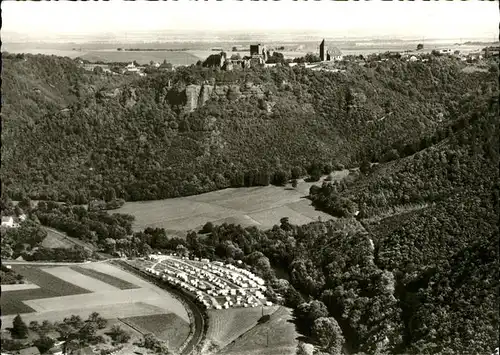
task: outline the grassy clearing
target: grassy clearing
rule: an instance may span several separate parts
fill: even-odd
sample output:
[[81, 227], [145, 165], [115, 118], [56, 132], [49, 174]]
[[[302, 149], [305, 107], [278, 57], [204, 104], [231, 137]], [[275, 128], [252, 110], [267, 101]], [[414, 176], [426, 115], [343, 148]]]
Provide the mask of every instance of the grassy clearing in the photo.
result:
[[[134, 230], [139, 231], [147, 227], [155, 227], [164, 228], [173, 234], [184, 236], [186, 231], [200, 228], [208, 221], [218, 224], [227, 223], [241, 224], [243, 226], [256, 226], [260, 228], [269, 228], [278, 223], [282, 217], [289, 217], [290, 222], [296, 224], [303, 224], [320, 219], [327, 220], [333, 217], [321, 211], [317, 211], [305, 197], [313, 184], [320, 185], [321, 181], [314, 183], [300, 181], [296, 189], [272, 186], [244, 188], [231, 188], [193, 196], [143, 202], [129, 202], [115, 212], [133, 214], [136, 219], [133, 226]], [[333, 180], [339, 180], [348, 175], [348, 170], [331, 174]]]
[[161, 340], [168, 341], [169, 347], [176, 349], [180, 347], [188, 336], [190, 330], [189, 323], [188, 323], [174, 314], [170, 313], [171, 314], [159, 314], [143, 316], [131, 317], [120, 319], [123, 322], [143, 334], [152, 333]]
[[234, 341], [222, 350], [220, 354], [257, 355], [295, 354], [298, 341], [297, 339], [300, 335], [296, 331], [295, 326], [291, 321], [292, 318], [291, 309], [283, 307], [280, 307], [271, 317], [269, 321], [265, 323], [257, 325]]
[[47, 231], [47, 236], [42, 243], [42, 246], [49, 248], [71, 248], [78, 245], [86, 249], [91, 251], [95, 251], [96, 247], [90, 244], [74, 238], [67, 236], [66, 234], [55, 229], [43, 226], [42, 228]]
[[39, 266], [13, 265], [12, 268], [27, 279], [40, 287], [37, 289], [14, 291], [3, 293], [0, 299], [0, 303], [2, 315], [8, 315], [20, 313], [29, 313], [35, 310], [22, 302], [24, 301], [71, 295], [85, 294], [91, 292], [85, 289], [64, 281], [41, 270]]
[[[223, 348], [243, 334], [255, 326], [262, 315], [262, 309], [260, 308], [235, 308], [231, 309], [214, 311], [212, 310], [208, 311], [209, 317], [209, 324], [206, 338], [219, 347]], [[278, 308], [278, 306], [274, 307], [266, 307], [264, 310], [264, 314], [273, 314]]]
[[69, 240], [70, 239], [63, 237], [62, 233], [58, 233], [51, 229], [47, 228], [44, 229], [47, 231], [47, 237], [42, 241], [41, 246], [45, 247], [46, 248], [64, 248], [68, 249], [73, 247], [74, 243]]
[[135, 289], [140, 287], [131, 283], [119, 278], [112, 276], [108, 274], [91, 269], [79, 266], [75, 266], [70, 268], [77, 272], [101, 281], [112, 286], [117, 288], [121, 290]]

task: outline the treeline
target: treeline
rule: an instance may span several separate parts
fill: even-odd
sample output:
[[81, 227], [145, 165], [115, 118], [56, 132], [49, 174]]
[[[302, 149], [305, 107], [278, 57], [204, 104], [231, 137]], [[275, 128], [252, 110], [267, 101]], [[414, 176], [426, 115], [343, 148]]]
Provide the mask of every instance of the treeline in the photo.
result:
[[[396, 148], [398, 155], [410, 153], [406, 145], [430, 136], [438, 129], [454, 123], [465, 97], [472, 97], [492, 91], [497, 82], [494, 73], [461, 73], [462, 64], [450, 59], [431, 60], [427, 63], [408, 63], [394, 60], [361, 67], [354, 65], [346, 67], [346, 74], [315, 72], [302, 68], [277, 67], [270, 69], [255, 68], [229, 72], [195, 66], [140, 79], [121, 87], [115, 98], [98, 94], [101, 87], [112, 87], [113, 80], [118, 83], [120, 79], [104, 79], [82, 73], [71, 60], [60, 59], [67, 67], [63, 73], [74, 71], [73, 78], [61, 73], [58, 91], [45, 84], [43, 94], [29, 93], [30, 107], [24, 104], [28, 73], [43, 82], [54, 69], [59, 73], [58, 65], [51, 64], [58, 58], [33, 57], [26, 61], [7, 58], [3, 66], [14, 75], [5, 78], [6, 116], [2, 153], [2, 179], [4, 187], [13, 198], [20, 199], [26, 195], [39, 200], [60, 200], [79, 204], [92, 199], [102, 199], [108, 189], [113, 188], [117, 197], [126, 200], [147, 200], [191, 195], [228, 187], [282, 184], [284, 171], [288, 178], [295, 167], [306, 173], [312, 160], [324, 165], [358, 166], [364, 161], [383, 161], [391, 158], [390, 151]], [[230, 83], [240, 87], [240, 91], [231, 89], [227, 96], [218, 96], [193, 112], [186, 112], [185, 85], [211, 82]], [[252, 85], [259, 88], [263, 97], [241, 94]], [[44, 109], [47, 97], [56, 97], [54, 109]], [[80, 86], [83, 90], [77, 95], [71, 85]], [[68, 111], [57, 112], [58, 105]]]
[[130, 215], [116, 213], [110, 214], [104, 211], [90, 212], [83, 206], [72, 206], [64, 205], [52, 202], [46, 202], [40, 201], [34, 212], [41, 224], [57, 229], [64, 232], [69, 236], [94, 244], [103, 243], [105, 239], [109, 238], [114, 239], [122, 239], [132, 234], [132, 224], [134, 217]]
[[1, 285], [5, 285], [14, 284], [24, 283], [24, 277], [20, 274], [16, 273], [14, 270], [7, 268], [4, 264], [0, 265], [0, 279]]

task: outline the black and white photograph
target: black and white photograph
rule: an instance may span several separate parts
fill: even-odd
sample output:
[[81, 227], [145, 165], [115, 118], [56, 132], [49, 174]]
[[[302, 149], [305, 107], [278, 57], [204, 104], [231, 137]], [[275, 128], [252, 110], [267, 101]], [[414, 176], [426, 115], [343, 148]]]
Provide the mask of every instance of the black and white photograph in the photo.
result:
[[499, 37], [499, 0], [365, 0], [302, 0], [22, 1], [1, 2], [1, 260], [0, 283], [1, 355], [500, 355], [500, 254]]

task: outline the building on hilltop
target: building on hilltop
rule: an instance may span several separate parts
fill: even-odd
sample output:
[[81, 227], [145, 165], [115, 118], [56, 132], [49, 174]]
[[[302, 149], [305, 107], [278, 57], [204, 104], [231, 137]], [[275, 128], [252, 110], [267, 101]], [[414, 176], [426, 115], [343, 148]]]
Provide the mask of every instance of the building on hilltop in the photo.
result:
[[250, 45], [250, 55], [252, 64], [263, 64], [267, 61], [268, 57], [268, 53], [266, 47], [260, 44], [256, 44], [254, 45]]
[[333, 46], [328, 46], [326, 43], [324, 39], [321, 41], [319, 49], [321, 62], [322, 61], [337, 61], [342, 60], [342, 53], [337, 47]]

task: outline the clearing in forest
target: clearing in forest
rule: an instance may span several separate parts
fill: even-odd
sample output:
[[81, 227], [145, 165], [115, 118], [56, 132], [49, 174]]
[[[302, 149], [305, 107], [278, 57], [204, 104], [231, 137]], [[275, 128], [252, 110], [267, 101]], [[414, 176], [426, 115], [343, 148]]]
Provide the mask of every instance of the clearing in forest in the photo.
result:
[[[333, 219], [330, 215], [315, 209], [306, 197], [309, 193], [309, 189], [313, 184], [321, 185], [322, 181], [311, 183], [300, 180], [297, 188], [272, 186], [243, 188], [230, 188], [193, 196], [152, 201], [128, 202], [121, 208], [112, 212], [124, 213], [134, 215], [136, 219], [133, 226], [134, 230], [141, 231], [147, 227], [164, 228], [170, 233], [185, 236], [186, 231], [200, 229], [207, 221], [215, 224], [230, 223], [239, 224], [245, 227], [254, 226], [264, 229], [272, 228], [283, 217], [288, 217], [291, 224], [305, 224], [319, 219], [326, 220]], [[349, 174], [348, 170], [331, 173], [332, 180], [341, 180]]]

